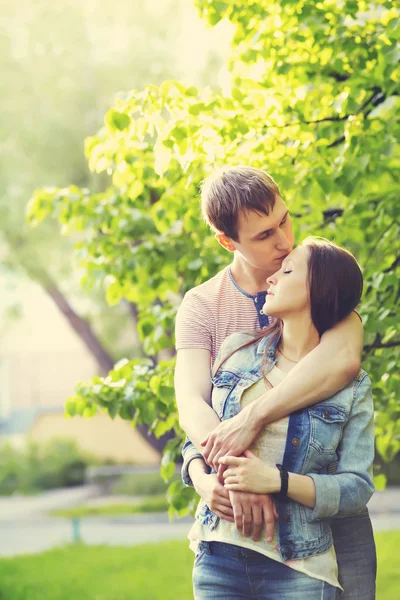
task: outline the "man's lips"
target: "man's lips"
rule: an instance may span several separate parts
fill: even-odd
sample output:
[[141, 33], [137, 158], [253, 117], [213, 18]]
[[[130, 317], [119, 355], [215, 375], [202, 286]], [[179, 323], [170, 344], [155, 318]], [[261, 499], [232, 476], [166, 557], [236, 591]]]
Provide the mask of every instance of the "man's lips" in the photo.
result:
[[288, 255], [289, 254], [284, 254], [286, 255], [283, 255], [279, 257], [278, 256], [275, 260], [283, 261]]

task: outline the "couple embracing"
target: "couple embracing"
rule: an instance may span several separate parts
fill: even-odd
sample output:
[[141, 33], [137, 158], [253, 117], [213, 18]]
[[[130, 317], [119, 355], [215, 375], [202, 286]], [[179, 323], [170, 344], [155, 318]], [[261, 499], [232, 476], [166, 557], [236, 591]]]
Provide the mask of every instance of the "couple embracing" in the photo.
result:
[[195, 523], [188, 536], [194, 553], [193, 584], [195, 600], [261, 599], [270, 600], [373, 600], [375, 596], [376, 555], [371, 523], [366, 505], [373, 492], [372, 467], [374, 455], [373, 409], [370, 377], [359, 367], [364, 338], [361, 320], [355, 310], [362, 294], [362, 275], [356, 260], [348, 251], [320, 238], [310, 237], [295, 249], [290, 213], [274, 180], [266, 172], [248, 167], [228, 167], [217, 171], [204, 182], [202, 190], [202, 212], [220, 244], [233, 255], [233, 262], [219, 274], [186, 294], [177, 314], [175, 388], [181, 426], [188, 436], [183, 448], [183, 481], [194, 486], [200, 497]]

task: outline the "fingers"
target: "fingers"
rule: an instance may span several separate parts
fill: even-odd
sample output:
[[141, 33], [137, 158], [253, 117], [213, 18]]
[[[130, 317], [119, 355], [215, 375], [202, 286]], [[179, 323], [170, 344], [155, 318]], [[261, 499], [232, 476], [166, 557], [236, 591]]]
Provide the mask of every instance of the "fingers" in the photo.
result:
[[[227, 498], [220, 495], [219, 497], [215, 499], [215, 502], [219, 503], [219, 504], [230, 508], [231, 510], [232, 506], [232, 505], [229, 499], [229, 495]], [[227, 493], [229, 494], [229, 492]]]
[[224, 485], [225, 486], [230, 485], [236, 483], [236, 484], [240, 482], [240, 473], [238, 468], [230, 467], [226, 469], [227, 470], [223, 473]]
[[223, 478], [225, 482], [228, 477], [234, 477], [238, 475], [238, 468], [232, 467], [228, 467], [230, 468], [226, 468], [225, 472], [223, 474]]
[[232, 508], [233, 507], [228, 507], [221, 504], [216, 504], [215, 506], [215, 510], [213, 509], [212, 509], [214, 513], [215, 511], [216, 510], [217, 510], [224, 515], [224, 519], [226, 517], [230, 517], [234, 522], [234, 512]]
[[220, 449], [221, 450], [217, 450], [212, 459], [212, 466], [215, 471], [218, 471], [220, 465], [219, 461], [221, 457], [222, 458], [224, 454], [224, 452]]
[[223, 519], [233, 523], [235, 522], [235, 520], [233, 516], [233, 510], [231, 515], [223, 512], [218, 509], [213, 509], [214, 514]]
[[252, 511], [251, 506], [249, 506], [245, 504], [246, 505], [242, 505], [243, 512], [242, 515], [242, 532], [244, 536], [249, 537], [251, 536], [252, 522], [253, 522]]
[[212, 449], [212, 443], [210, 439], [209, 437], [206, 441], [201, 443], [202, 447], [204, 443], [204, 448], [203, 457], [205, 461], [209, 464], [209, 455]]
[[276, 520], [280, 519], [279, 518], [279, 516], [276, 505], [274, 501], [272, 501], [273, 510], [273, 514]]
[[217, 476], [220, 483], [223, 485], [224, 481], [224, 472], [225, 472], [227, 468], [226, 465], [219, 464], [217, 472]]
[[229, 490], [229, 486], [233, 485], [237, 485], [240, 483], [239, 478], [238, 476], [234, 474], [235, 475], [229, 475], [229, 476], [225, 478], [225, 485]]
[[249, 450], [247, 450], [244, 452], [244, 456], [247, 458], [256, 459], [258, 459], [258, 458], [254, 453]]
[[257, 506], [253, 506], [252, 509], [253, 520], [252, 537], [253, 541], [256, 542], [260, 539], [261, 535], [262, 528], [263, 522], [263, 515], [261, 507]]
[[252, 517], [251, 505], [247, 503], [242, 503], [240, 500], [238, 495], [234, 495], [236, 496], [231, 496], [232, 505], [234, 513], [234, 518], [236, 527], [239, 532], [248, 537], [251, 535]]
[[243, 517], [242, 507], [240, 503], [237, 499], [238, 498], [231, 498], [232, 502], [232, 505], [234, 513], [234, 520], [236, 528], [239, 532], [242, 532], [242, 515]]
[[231, 468], [227, 469], [223, 475], [224, 479], [224, 486], [227, 490], [238, 491], [248, 491], [247, 485], [246, 485], [237, 469], [231, 467]]
[[[209, 439], [210, 449], [209, 447], [209, 452], [207, 460], [208, 464], [215, 470], [215, 457], [218, 451], [218, 450]], [[218, 464], [217, 467], [218, 469]]]
[[248, 491], [247, 487], [243, 484], [237, 483], [228, 483], [230, 484], [225, 484], [225, 487], [230, 491], [242, 492], [246, 492]]
[[264, 502], [263, 507], [263, 513], [266, 531], [266, 538], [268, 542], [271, 542], [273, 538], [274, 532], [275, 519], [273, 510], [272, 506], [272, 502], [268, 497], [268, 501]]
[[241, 490], [245, 488], [243, 481], [237, 468], [230, 467], [225, 471], [223, 475], [224, 481], [224, 486], [228, 489]]
[[219, 489], [218, 487], [218, 494], [221, 499], [222, 499], [223, 497], [224, 501], [228, 501], [230, 505], [229, 491], [222, 485], [221, 484]]
[[242, 464], [244, 460], [246, 460], [241, 457], [229, 456], [221, 456], [219, 459], [219, 463], [223, 465], [232, 466], [240, 466], [241, 462]]

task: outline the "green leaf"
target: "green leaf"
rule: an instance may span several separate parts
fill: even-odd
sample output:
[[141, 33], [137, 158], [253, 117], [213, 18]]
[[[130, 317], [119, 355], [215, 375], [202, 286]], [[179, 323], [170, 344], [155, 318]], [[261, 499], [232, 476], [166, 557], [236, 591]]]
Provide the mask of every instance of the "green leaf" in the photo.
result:
[[130, 126], [131, 121], [130, 116], [126, 114], [113, 109], [107, 112], [105, 121], [108, 126], [113, 130], [117, 130], [122, 131]]
[[387, 479], [385, 475], [381, 473], [382, 474], [375, 475], [374, 477], [374, 481], [375, 491], [381, 491], [385, 490], [387, 481]]

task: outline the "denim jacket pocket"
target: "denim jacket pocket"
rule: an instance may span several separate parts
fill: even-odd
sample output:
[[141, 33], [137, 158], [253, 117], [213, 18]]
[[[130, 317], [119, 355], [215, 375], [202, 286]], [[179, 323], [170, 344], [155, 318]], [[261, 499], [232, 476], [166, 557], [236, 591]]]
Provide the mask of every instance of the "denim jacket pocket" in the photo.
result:
[[326, 455], [332, 455], [335, 453], [341, 438], [344, 425], [347, 419], [346, 413], [342, 410], [335, 406], [322, 404], [318, 404], [309, 408], [310, 424], [310, 444], [318, 453]]

